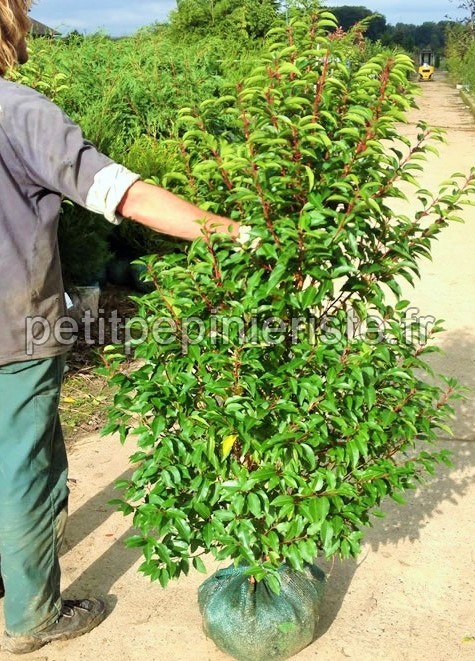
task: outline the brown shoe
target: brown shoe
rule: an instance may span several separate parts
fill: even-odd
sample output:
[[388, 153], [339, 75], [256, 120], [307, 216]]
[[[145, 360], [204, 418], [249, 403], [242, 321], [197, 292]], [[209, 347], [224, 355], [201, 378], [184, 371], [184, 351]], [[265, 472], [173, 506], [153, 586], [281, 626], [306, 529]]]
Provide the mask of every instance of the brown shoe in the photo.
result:
[[32, 652], [51, 642], [70, 639], [83, 635], [93, 629], [105, 619], [106, 615], [105, 603], [98, 599], [85, 599], [74, 601], [64, 601], [61, 614], [57, 622], [43, 630], [30, 635], [14, 636], [5, 632], [4, 636], [3, 649], [14, 654], [24, 654]]

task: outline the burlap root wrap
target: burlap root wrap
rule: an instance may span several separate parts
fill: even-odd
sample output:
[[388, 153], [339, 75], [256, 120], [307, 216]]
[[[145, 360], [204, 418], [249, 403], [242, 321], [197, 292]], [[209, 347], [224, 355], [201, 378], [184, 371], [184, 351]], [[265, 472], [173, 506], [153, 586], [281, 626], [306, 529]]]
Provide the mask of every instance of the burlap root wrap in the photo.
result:
[[199, 589], [198, 599], [205, 632], [221, 650], [239, 661], [277, 661], [287, 659], [314, 641], [316, 627], [319, 617], [319, 607], [323, 596], [325, 581], [325, 574], [316, 565], [306, 565], [304, 572], [296, 572], [284, 564], [279, 571], [282, 583], [280, 595], [273, 593], [264, 582], [252, 584], [243, 567], [237, 568], [231, 567], [218, 571], [204, 582]]

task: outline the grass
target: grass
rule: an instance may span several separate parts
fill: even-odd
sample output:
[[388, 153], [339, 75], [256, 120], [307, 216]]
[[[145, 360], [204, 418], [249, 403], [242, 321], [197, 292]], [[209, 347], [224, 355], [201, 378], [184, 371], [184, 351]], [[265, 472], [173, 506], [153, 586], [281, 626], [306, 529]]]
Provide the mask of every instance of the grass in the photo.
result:
[[106, 420], [106, 410], [110, 403], [112, 395], [106, 378], [95, 373], [94, 368], [90, 367], [78, 372], [73, 372], [66, 374], [62, 389], [59, 408], [66, 444], [71, 445], [74, 439], [79, 435], [95, 432], [101, 429]]
[[[117, 313], [118, 318], [124, 321], [135, 316], [136, 304], [130, 299], [130, 295], [138, 293], [128, 288], [107, 285], [101, 292], [99, 304], [99, 318], [90, 326], [91, 342], [87, 342], [81, 333], [67, 356], [68, 369], [63, 383], [59, 409], [65, 438], [69, 447], [82, 435], [100, 431], [107, 419], [107, 412], [112, 402], [113, 394], [106, 377], [99, 374], [97, 368], [103, 366], [102, 355], [104, 347], [112, 343], [111, 328], [107, 321], [113, 313]], [[103, 333], [99, 331], [99, 320], [103, 321]], [[118, 330], [120, 334], [123, 323]]]

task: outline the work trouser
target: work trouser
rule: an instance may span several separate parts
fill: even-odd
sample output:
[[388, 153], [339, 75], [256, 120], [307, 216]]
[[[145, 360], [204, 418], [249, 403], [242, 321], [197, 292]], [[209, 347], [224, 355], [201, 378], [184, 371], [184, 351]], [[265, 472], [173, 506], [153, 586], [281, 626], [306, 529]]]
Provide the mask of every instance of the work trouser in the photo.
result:
[[67, 516], [67, 461], [65, 447], [58, 415], [58, 402], [64, 367], [64, 356], [58, 356], [53, 358], [34, 360], [0, 366], [0, 547], [1, 569], [5, 587], [4, 607], [6, 631], [13, 635], [23, 635], [42, 630], [57, 620], [61, 611], [59, 553]]

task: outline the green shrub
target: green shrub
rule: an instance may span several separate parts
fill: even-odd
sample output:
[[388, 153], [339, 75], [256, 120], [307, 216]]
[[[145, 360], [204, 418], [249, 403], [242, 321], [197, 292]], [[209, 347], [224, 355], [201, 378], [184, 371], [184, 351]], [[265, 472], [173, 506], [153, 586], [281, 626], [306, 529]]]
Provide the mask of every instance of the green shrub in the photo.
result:
[[[258, 581], [265, 578], [273, 590], [280, 588], [277, 569], [283, 562], [299, 571], [319, 553], [348, 557], [358, 554], [363, 531], [385, 496], [401, 502], [404, 490], [411, 489], [448, 454], [431, 447], [451, 413], [450, 400], [458, 394], [454, 381], [444, 380], [435, 385], [426, 378], [432, 335], [440, 330], [439, 323], [427, 334], [423, 320], [411, 319], [409, 301], [401, 299], [400, 281], [413, 282], [421, 258], [430, 256], [432, 243], [475, 192], [475, 174], [456, 175], [433, 194], [419, 187], [416, 176], [433, 141], [442, 140], [440, 132], [420, 124], [415, 143], [400, 135], [400, 123], [413, 103], [413, 88], [406, 77], [413, 65], [406, 55], [376, 56], [357, 68], [349, 66], [340, 42], [328, 35], [335, 20], [325, 11], [274, 30], [268, 50], [253, 73], [224, 95], [180, 112], [182, 167], [164, 178], [188, 197], [250, 225], [251, 239], [243, 250], [226, 236], [208, 235], [192, 244], [186, 254], [146, 260], [155, 291], [136, 301], [147, 335], [134, 349], [140, 366], [125, 374], [116, 371], [121, 363], [112, 353], [110, 369], [117, 390], [106, 431], [136, 442], [133, 477], [121, 483], [124, 494], [118, 505], [138, 530], [129, 545], [142, 547], [145, 557], [141, 571], [164, 584], [193, 566], [203, 570], [202, 554], [210, 552], [219, 560], [232, 559]], [[401, 187], [413, 186], [416, 203], [409, 216], [393, 212], [389, 201], [406, 197]]]
[[98, 283], [103, 284], [105, 278], [106, 266], [111, 256], [109, 245], [109, 235], [114, 227], [99, 215], [78, 207], [69, 201], [63, 204], [58, 231], [59, 247], [61, 258], [64, 284], [67, 290], [73, 290], [75, 286], [90, 285]]
[[460, 24], [455, 24], [448, 30], [446, 54], [447, 56], [447, 66], [451, 79], [456, 83], [468, 86], [472, 93], [475, 89], [475, 42], [473, 30], [469, 26]]
[[143, 30], [133, 36], [118, 40], [113, 40], [102, 34], [48, 42], [39, 46], [35, 40], [30, 43], [31, 53], [30, 62], [20, 72], [33, 68], [33, 75], [28, 74], [26, 82], [38, 88], [44, 87], [44, 83], [59, 78], [62, 83], [60, 93], [55, 93], [55, 100], [84, 129], [85, 136], [111, 157], [127, 164], [127, 154], [135, 142], [147, 137], [152, 141], [169, 137], [173, 130], [177, 110], [188, 102], [197, 103], [220, 91], [228, 72], [233, 70], [233, 61], [243, 57], [235, 44], [217, 39], [196, 41], [189, 45], [169, 40], [166, 30], [152, 31]]
[[[234, 42], [217, 38], [198, 41], [188, 45], [171, 41], [164, 29], [147, 29], [122, 40], [113, 40], [101, 33], [86, 37], [71, 35], [65, 40], [31, 40], [29, 62], [10, 75], [14, 80], [33, 87], [52, 99], [81, 126], [86, 137], [102, 151], [146, 179], [153, 175], [162, 177], [175, 167], [176, 153], [167, 140], [174, 132], [178, 108], [191, 101], [196, 103], [213, 94], [219, 94], [228, 74], [232, 77], [247, 67], [252, 60], [247, 51], [245, 59]], [[85, 272], [94, 273], [99, 271], [107, 248], [105, 233], [101, 230], [92, 251], [88, 251], [85, 267], [77, 255], [84, 255], [84, 242], [99, 221], [83, 211], [67, 209], [60, 230], [61, 251], [65, 277], [68, 283], [80, 284]], [[124, 223], [113, 234], [112, 248], [135, 258], [147, 254], [179, 249], [179, 244], [166, 237], [160, 237], [136, 224]]]
[[177, 9], [171, 12], [170, 31], [177, 41], [184, 39], [192, 40], [198, 37], [207, 37], [215, 35], [233, 41], [239, 41], [244, 47], [251, 41], [265, 36], [277, 18], [280, 4], [277, 0], [235, 0], [231, 3], [226, 0], [222, 1], [218, 0], [183, 0], [178, 3]]
[[68, 88], [66, 83], [67, 77], [62, 71], [48, 69], [44, 67], [44, 59], [49, 57], [51, 52], [49, 43], [48, 41], [38, 40], [34, 49], [34, 57], [29, 59], [27, 63], [18, 68], [14, 69], [9, 72], [7, 77], [15, 82], [32, 87], [52, 100], [58, 102], [64, 94]]

